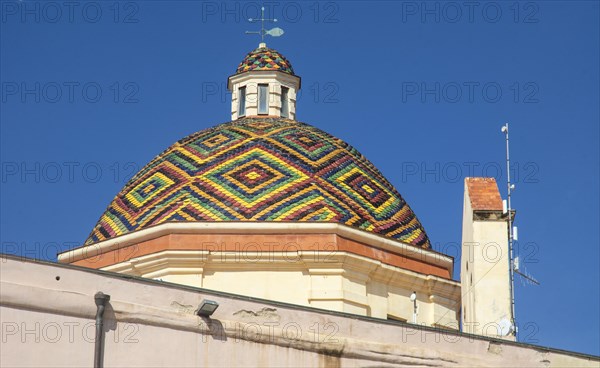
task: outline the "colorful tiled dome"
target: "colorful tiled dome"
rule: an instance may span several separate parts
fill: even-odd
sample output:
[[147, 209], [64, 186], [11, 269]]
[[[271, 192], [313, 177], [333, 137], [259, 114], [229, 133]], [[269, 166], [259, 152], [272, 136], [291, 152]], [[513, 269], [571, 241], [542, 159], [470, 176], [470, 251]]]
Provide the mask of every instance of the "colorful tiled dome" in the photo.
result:
[[387, 181], [373, 164], [347, 143], [307, 124], [281, 118], [243, 118], [195, 133], [179, 141], [155, 158], [131, 179], [113, 200], [92, 231], [85, 244], [93, 243], [166, 222], [245, 221], [311, 222], [332, 222], [344, 224], [422, 247], [430, 247], [429, 240], [422, 226], [410, 208], [393, 186]]
[[253, 70], [279, 71], [293, 75], [294, 73], [291, 63], [282, 55], [278, 51], [266, 47], [260, 47], [248, 53], [244, 59], [239, 65], [236, 71], [237, 74]]

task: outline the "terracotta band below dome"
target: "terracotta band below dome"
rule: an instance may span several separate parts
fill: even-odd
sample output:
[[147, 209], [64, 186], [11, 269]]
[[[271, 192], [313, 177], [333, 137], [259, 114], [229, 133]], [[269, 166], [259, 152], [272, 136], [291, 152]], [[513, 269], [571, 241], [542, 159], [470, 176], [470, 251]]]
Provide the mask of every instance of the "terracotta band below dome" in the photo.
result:
[[286, 252], [305, 251], [322, 252], [327, 255], [333, 252], [347, 252], [379, 261], [385, 264], [420, 273], [451, 279], [450, 271], [446, 268], [423, 261], [342, 237], [336, 234], [213, 234], [170, 234], [151, 239], [110, 251], [103, 252], [98, 256], [92, 253], [91, 257], [72, 262], [76, 265], [99, 269], [130, 260], [130, 259], [168, 250], [203, 250], [219, 252]]

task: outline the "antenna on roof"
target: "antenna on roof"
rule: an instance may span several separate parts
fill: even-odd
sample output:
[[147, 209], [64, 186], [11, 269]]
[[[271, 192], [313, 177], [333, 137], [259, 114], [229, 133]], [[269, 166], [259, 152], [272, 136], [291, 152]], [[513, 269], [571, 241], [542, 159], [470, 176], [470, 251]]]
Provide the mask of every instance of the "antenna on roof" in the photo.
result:
[[261, 43], [260, 47], [267, 47], [264, 43], [264, 38], [267, 34], [273, 37], [278, 37], [284, 34], [284, 30], [280, 28], [276, 27], [269, 30], [265, 30], [264, 23], [265, 21], [274, 23], [277, 22], [277, 18], [269, 19], [265, 18], [264, 13], [265, 9], [263, 5], [261, 8], [261, 18], [257, 19], [249, 18], [248, 21], [252, 23], [261, 22], [261, 31], [246, 31], [245, 34], [257, 34], [261, 36]]
[[519, 257], [515, 257], [515, 258], [513, 262], [514, 268], [514, 272], [522, 277], [523, 281], [522, 279], [523, 284], [531, 284], [540, 285], [540, 282], [538, 281], [531, 275], [525, 270], [521, 270], [520, 266]]
[[[511, 193], [514, 188], [514, 184], [511, 183], [510, 172], [509, 138], [508, 122], [500, 130], [505, 134], [506, 140], [506, 155], [507, 177], [507, 206], [502, 206], [506, 209], [506, 213], [508, 217], [509, 252], [510, 282], [511, 306], [511, 322], [513, 326], [516, 326], [515, 310], [514, 283], [514, 269], [513, 246], [513, 219], [514, 221], [513, 211], [511, 205]], [[517, 333], [516, 328], [513, 328], [515, 339]]]
[[514, 225], [514, 218], [515, 212], [512, 208], [511, 201], [511, 196], [512, 192], [515, 188], [515, 185], [511, 182], [510, 169], [509, 138], [509, 125], [507, 122], [500, 130], [505, 134], [506, 142], [506, 156], [507, 178], [507, 200], [503, 201], [503, 213], [508, 216], [509, 253], [510, 281], [511, 308], [513, 331], [516, 339], [517, 333], [515, 311], [514, 275], [516, 273], [529, 282], [539, 285], [539, 282], [531, 276], [525, 272], [520, 270], [519, 265], [519, 258], [514, 256], [513, 247], [514, 241], [518, 239], [517, 233], [517, 229]]

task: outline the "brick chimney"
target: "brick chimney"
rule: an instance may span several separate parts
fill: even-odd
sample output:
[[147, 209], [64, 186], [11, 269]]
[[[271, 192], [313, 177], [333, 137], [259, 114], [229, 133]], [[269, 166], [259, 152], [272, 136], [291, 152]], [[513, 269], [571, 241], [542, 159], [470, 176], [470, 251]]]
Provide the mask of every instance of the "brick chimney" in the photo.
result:
[[462, 302], [462, 315], [463, 331], [470, 333], [498, 337], [514, 340], [514, 336], [509, 328], [512, 321], [511, 310], [507, 216], [503, 215], [503, 205], [495, 178], [465, 178], [464, 195], [461, 270]]

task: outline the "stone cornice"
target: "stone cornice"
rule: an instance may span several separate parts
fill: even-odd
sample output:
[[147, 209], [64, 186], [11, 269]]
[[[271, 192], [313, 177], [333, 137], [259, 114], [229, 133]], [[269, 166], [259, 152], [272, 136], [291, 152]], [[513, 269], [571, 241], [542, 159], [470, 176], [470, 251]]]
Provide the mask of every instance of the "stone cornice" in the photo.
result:
[[231, 91], [233, 84], [241, 81], [245, 81], [253, 79], [269, 78], [285, 80], [289, 83], [298, 85], [298, 91], [301, 87], [301, 77], [274, 70], [253, 70], [241, 73], [232, 75], [228, 77], [228, 90]]

